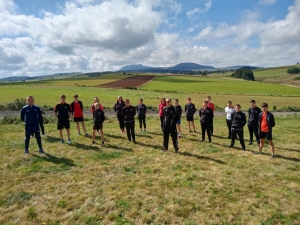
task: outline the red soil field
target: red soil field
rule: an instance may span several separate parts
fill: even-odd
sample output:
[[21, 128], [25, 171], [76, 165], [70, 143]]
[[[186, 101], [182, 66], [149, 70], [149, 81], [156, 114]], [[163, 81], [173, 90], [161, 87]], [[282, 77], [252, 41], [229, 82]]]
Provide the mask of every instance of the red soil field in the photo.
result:
[[107, 87], [112, 88], [117, 87], [115, 88], [128, 87], [137, 87], [142, 85], [150, 81], [156, 77], [157, 76], [148, 76], [136, 75], [138, 76], [134, 76], [130, 77], [120, 80], [104, 84], [98, 86], [101, 87]]

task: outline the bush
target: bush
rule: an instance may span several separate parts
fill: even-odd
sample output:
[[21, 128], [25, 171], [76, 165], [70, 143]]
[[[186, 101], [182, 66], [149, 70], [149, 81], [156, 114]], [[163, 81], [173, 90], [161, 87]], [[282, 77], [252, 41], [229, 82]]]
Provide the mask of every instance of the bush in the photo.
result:
[[296, 67], [291, 67], [287, 69], [287, 73], [291, 74], [295, 74], [300, 73], [300, 68]]
[[2, 120], [1, 123], [4, 124], [18, 124], [23, 122], [20, 118], [19, 116], [13, 115], [5, 115]]
[[239, 69], [235, 71], [231, 76], [238, 78], [242, 78], [241, 79], [254, 81], [255, 79], [254, 75], [252, 70], [246, 69]]
[[17, 111], [21, 109], [22, 109], [23, 106], [27, 105], [27, 100], [23, 98], [18, 98], [16, 99], [12, 102], [7, 103], [6, 105], [6, 109], [9, 110], [13, 111]]

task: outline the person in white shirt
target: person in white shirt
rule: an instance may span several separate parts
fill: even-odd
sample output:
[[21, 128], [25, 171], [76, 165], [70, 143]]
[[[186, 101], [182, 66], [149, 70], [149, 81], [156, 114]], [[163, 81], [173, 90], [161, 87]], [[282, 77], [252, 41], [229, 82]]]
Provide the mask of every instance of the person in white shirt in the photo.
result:
[[228, 128], [229, 136], [228, 134], [228, 139], [231, 139], [231, 127], [232, 123], [231, 118], [231, 114], [235, 112], [235, 110], [233, 106], [232, 107], [232, 103], [231, 101], [227, 101], [227, 107], [225, 107], [226, 117], [226, 123]]

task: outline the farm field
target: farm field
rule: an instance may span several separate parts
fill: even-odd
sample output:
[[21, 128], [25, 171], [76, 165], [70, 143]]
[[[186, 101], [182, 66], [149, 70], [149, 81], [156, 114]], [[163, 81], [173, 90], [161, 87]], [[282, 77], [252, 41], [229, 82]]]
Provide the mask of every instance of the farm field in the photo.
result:
[[181, 92], [196, 93], [226, 94], [239, 95], [266, 95], [289, 96], [300, 96], [300, 88], [288, 87], [283, 85], [279, 85], [259, 82], [251, 82], [243, 80], [237, 79], [228, 79], [203, 77], [171, 76], [160, 76], [155, 79], [150, 83], [142, 87], [142, 90], [156, 90], [160, 91], [164, 90]]
[[[54, 107], [59, 101], [59, 96], [64, 93], [67, 97], [67, 102], [71, 102], [75, 93], [79, 94], [79, 99], [83, 101], [85, 107], [88, 108], [92, 103], [95, 96], [99, 97], [101, 103], [107, 108], [112, 108], [116, 100], [117, 96], [121, 95], [125, 98], [129, 98], [134, 105], [138, 103], [138, 98], [143, 98], [146, 105], [156, 108], [162, 97], [178, 98], [182, 106], [185, 104], [187, 97], [191, 97], [198, 108], [201, 107], [203, 99], [205, 99], [207, 95], [211, 95], [214, 103], [221, 109], [226, 106], [226, 101], [231, 100], [234, 104], [240, 103], [244, 110], [248, 108], [250, 99], [256, 99], [259, 104], [263, 102], [268, 102], [271, 108], [282, 109], [290, 107], [299, 107], [300, 97], [300, 89], [281, 85], [268, 84], [257, 82], [249, 82], [237, 80], [233, 80], [230, 78], [209, 78], [181, 76], [174, 76], [158, 77], [146, 85], [136, 90], [116, 88], [107, 88], [97, 87], [96, 84], [103, 83], [115, 80], [120, 80], [125, 75], [113, 75], [109, 76], [104, 75], [91, 79], [84, 78], [74, 81], [70, 79], [59, 81], [58, 80], [27, 83], [4, 84], [0, 85], [0, 104], [4, 105], [9, 102], [13, 102], [17, 98], [21, 97], [25, 98], [29, 95], [34, 95], [36, 104], [43, 106], [49, 106]], [[264, 85], [270, 93], [263, 92]], [[254, 93], [256, 87], [259, 93]], [[227, 88], [226, 85], [233, 86]], [[77, 83], [82, 85], [74, 85]]]
[[[234, 149], [228, 149], [227, 130], [224, 117], [215, 117], [215, 135], [211, 144], [199, 142], [200, 133], [187, 133], [186, 121], [182, 119], [183, 138], [179, 140], [180, 154], [174, 154], [172, 146], [165, 154], [161, 152], [162, 136], [159, 126], [159, 118], [152, 116], [147, 119], [148, 133], [137, 132], [137, 144], [129, 143], [123, 134], [119, 133], [118, 124], [115, 118], [111, 118], [104, 123], [105, 145], [91, 145], [91, 137], [76, 136], [75, 125], [71, 122], [71, 134], [72, 144], [59, 144], [58, 133], [54, 122], [45, 125], [47, 137], [43, 139], [43, 146], [47, 154], [44, 158], [38, 154], [35, 139], [31, 140], [30, 147], [31, 156], [23, 157], [23, 124], [1, 124], [0, 137], [1, 146], [0, 173], [0, 224], [139, 224], [292, 224], [299, 224], [300, 181], [299, 177], [300, 161], [299, 138], [299, 115], [285, 117], [276, 117], [276, 125], [274, 129], [275, 159], [270, 158], [269, 148], [265, 146], [263, 155], [254, 155], [253, 151], [257, 150], [257, 146], [247, 146], [247, 152], [241, 151], [238, 141]], [[86, 122], [89, 132], [92, 126], [90, 118]], [[199, 118], [196, 118], [196, 126], [199, 131]], [[245, 129], [245, 137], [248, 141], [248, 133]]]
[[115, 81], [108, 83], [106, 83], [99, 86], [103, 87], [107, 87], [111, 88], [118, 87], [116, 88], [125, 87], [138, 87], [145, 84], [145, 83], [149, 82], [157, 76], [147, 75], [137, 75], [135, 76], [127, 77], [127, 78]]

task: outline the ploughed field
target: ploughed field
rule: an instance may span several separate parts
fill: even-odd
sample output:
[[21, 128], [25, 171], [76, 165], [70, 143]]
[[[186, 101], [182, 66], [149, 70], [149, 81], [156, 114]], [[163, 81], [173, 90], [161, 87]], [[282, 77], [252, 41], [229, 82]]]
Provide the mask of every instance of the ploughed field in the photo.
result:
[[129, 77], [121, 80], [114, 81], [112, 82], [99, 85], [101, 87], [107, 87], [111, 88], [118, 87], [138, 87], [145, 84], [146, 83], [150, 81], [156, 77], [157, 76], [150, 76], [144, 75], [146, 76], [138, 75], [136, 76]]

